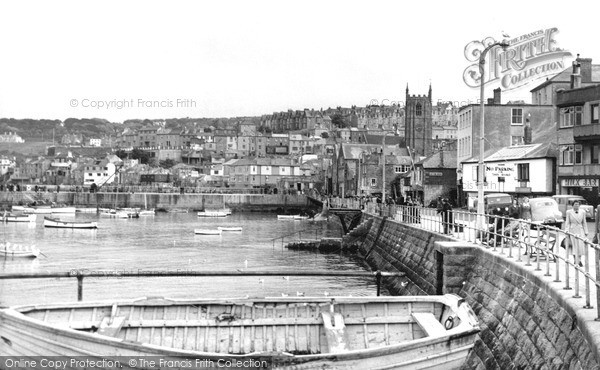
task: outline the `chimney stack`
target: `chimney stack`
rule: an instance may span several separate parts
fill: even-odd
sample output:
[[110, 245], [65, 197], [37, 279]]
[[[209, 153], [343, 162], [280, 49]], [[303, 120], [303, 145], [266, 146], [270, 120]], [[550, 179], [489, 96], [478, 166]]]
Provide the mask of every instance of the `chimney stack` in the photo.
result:
[[494, 89], [493, 92], [493, 104], [500, 105], [501, 103], [501, 88], [497, 87], [499, 88]]
[[581, 87], [581, 77], [580, 70], [581, 66], [579, 62], [579, 53], [577, 58], [573, 63], [573, 68], [571, 78], [571, 83], [570, 87], [571, 89], [575, 89]]
[[578, 56], [577, 61], [580, 66], [581, 82], [585, 83], [589, 83], [592, 82], [592, 59], [590, 58], [579, 58]]
[[532, 129], [531, 129], [529, 116], [528, 116], [525, 121], [524, 130], [523, 142], [525, 146], [526, 145], [531, 144], [532, 140]]

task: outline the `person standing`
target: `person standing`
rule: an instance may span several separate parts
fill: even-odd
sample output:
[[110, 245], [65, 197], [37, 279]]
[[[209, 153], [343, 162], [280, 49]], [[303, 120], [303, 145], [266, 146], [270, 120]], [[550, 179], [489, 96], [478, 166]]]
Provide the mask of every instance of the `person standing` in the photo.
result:
[[[588, 233], [585, 212], [579, 210], [580, 204], [577, 200], [573, 204], [573, 208], [566, 212], [565, 231], [585, 239]], [[578, 238], [571, 238], [571, 243], [569, 243], [570, 248], [567, 250], [567, 254], [569, 253], [573, 254], [574, 259], [577, 264], [579, 259], [579, 265], [582, 266], [581, 257], [585, 252], [585, 245], [584, 241]]]
[[531, 221], [532, 217], [531, 208], [528, 197], [524, 197], [522, 203], [520, 207], [520, 218], [527, 221]]
[[442, 202], [442, 217], [444, 229], [444, 234], [452, 234], [453, 229], [454, 231], [453, 216], [452, 207], [448, 199], [444, 198]]

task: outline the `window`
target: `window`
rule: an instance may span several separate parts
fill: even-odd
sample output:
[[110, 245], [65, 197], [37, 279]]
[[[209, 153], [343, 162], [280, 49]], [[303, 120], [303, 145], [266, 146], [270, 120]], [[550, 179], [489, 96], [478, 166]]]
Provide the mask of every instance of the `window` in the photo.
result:
[[598, 164], [600, 163], [599, 158], [600, 160], [600, 145], [594, 145], [592, 146], [591, 147], [591, 163], [594, 164]]
[[418, 104], [417, 102], [415, 112], [416, 116], [421, 116], [422, 114], [422, 106], [419, 102]]
[[559, 160], [561, 165], [565, 165], [582, 164], [583, 155], [582, 154], [582, 145], [562, 145], [560, 148], [560, 152], [561, 154]]
[[371, 178], [371, 186], [373, 189], [376, 185], [377, 187], [377, 179], [375, 178]]
[[599, 104], [592, 104], [591, 107], [591, 123], [599, 123]]
[[473, 169], [472, 178], [476, 180], [475, 181], [479, 182], [479, 176], [478, 165], [474, 166], [473, 165]]
[[511, 146], [522, 145], [523, 145], [524, 141], [522, 136], [512, 136], [511, 139]]
[[573, 145], [565, 145], [560, 147], [560, 157], [559, 159], [560, 165], [572, 165], [573, 163], [574, 149]]
[[409, 166], [407, 165], [402, 165], [398, 166], [395, 166], [395, 173], [404, 173], [408, 171], [409, 170]]
[[522, 125], [523, 123], [523, 109], [521, 108], [512, 108], [511, 113], [511, 124], [514, 125]]
[[571, 107], [561, 108], [560, 111], [559, 123], [559, 127], [564, 128], [569, 127], [578, 126], [582, 124], [582, 106]]
[[529, 163], [519, 163], [521, 164], [517, 164], [517, 177], [518, 175], [517, 181], [520, 181], [525, 182], [530, 181], [529, 170]]
[[575, 145], [575, 162], [576, 166], [578, 163], [579, 165], [583, 163], [583, 159], [582, 161], [583, 156], [582, 145]]

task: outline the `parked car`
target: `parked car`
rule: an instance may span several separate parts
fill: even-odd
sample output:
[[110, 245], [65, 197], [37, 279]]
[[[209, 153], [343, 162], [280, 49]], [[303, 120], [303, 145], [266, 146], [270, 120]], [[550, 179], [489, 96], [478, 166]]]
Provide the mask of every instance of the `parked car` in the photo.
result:
[[[512, 199], [511, 195], [504, 193], [492, 193], [484, 195], [484, 214], [491, 214], [503, 216], [508, 215], [508, 210], [512, 203]], [[469, 211], [477, 212], [478, 199], [473, 199], [473, 206]]]
[[566, 211], [572, 208], [574, 202], [576, 201], [580, 202], [580, 209], [586, 213], [586, 219], [595, 219], [595, 214], [594, 207], [588, 204], [586, 200], [582, 196], [576, 195], [555, 195], [551, 197], [558, 203], [559, 209], [563, 217], [566, 217]]
[[564, 220], [562, 214], [559, 209], [557, 201], [550, 197], [542, 197], [538, 198], [534, 198], [529, 201], [531, 206], [532, 222], [538, 222], [545, 225], [555, 226], [560, 228]]

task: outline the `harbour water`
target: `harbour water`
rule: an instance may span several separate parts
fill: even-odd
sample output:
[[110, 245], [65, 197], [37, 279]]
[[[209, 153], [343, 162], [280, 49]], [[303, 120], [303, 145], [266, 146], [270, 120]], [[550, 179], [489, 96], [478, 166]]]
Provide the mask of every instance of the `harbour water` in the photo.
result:
[[[294, 296], [300, 294], [320, 296], [327, 295], [376, 295], [375, 279], [347, 277], [122, 277], [109, 276], [125, 271], [135, 273], [142, 271], [146, 272], [185, 271], [338, 270], [365, 271], [359, 262], [346, 255], [291, 251], [282, 247], [281, 239], [273, 242], [274, 238], [302, 231], [304, 239], [324, 236], [340, 237], [341, 227], [338, 222], [278, 221], [274, 213], [235, 213], [225, 218], [200, 218], [194, 213], [159, 213], [155, 216], [136, 219], [119, 219], [99, 218], [96, 214], [79, 214], [73, 215], [60, 215], [63, 220], [98, 220], [98, 230], [49, 229], [43, 227], [43, 216], [39, 215], [36, 224], [11, 223], [1, 224], [2, 240], [23, 244], [34, 244], [45, 254], [34, 260], [0, 258], [0, 272], [31, 272], [108, 271], [107, 277], [84, 278], [83, 297], [85, 301], [104, 299], [156, 296], [184, 298], [195, 297]], [[0, 280], [0, 306], [27, 304], [77, 300], [77, 284], [75, 278], [56, 279]], [[243, 232], [225, 232], [220, 236], [194, 235], [194, 228], [215, 229], [219, 226], [243, 226]]]

